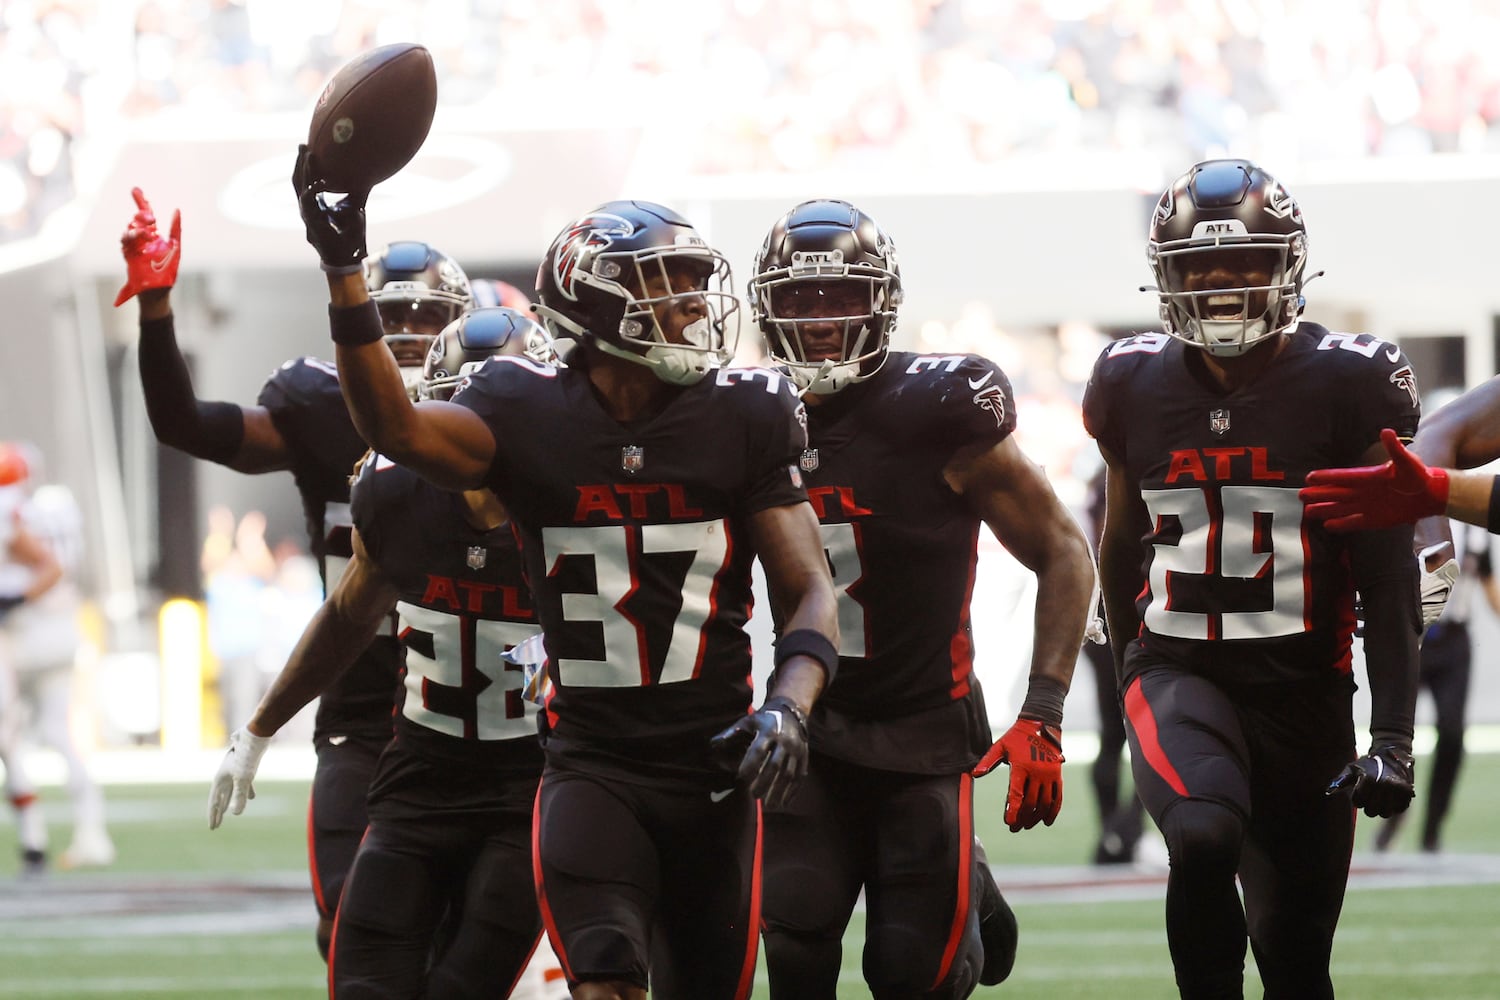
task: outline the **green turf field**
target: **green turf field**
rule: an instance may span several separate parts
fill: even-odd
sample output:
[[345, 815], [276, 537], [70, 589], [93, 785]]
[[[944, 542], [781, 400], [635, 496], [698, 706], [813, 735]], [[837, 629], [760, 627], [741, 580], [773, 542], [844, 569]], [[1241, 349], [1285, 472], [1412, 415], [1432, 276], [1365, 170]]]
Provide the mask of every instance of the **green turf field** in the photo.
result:
[[[315, 998], [324, 994], [322, 966], [312, 942], [313, 915], [303, 858], [305, 784], [263, 783], [246, 813], [212, 833], [205, 824], [206, 781], [200, 785], [115, 786], [109, 790], [111, 827], [121, 858], [106, 872], [56, 872], [35, 883], [14, 878], [15, 834], [9, 823], [0, 829], [0, 998]], [[1335, 980], [1342, 998], [1492, 999], [1500, 995], [1500, 800], [1500, 754], [1469, 758], [1446, 832], [1443, 855], [1414, 854], [1416, 815], [1390, 857], [1366, 854], [1374, 823], [1362, 820], [1355, 872], [1335, 950]], [[978, 990], [976, 997], [1044, 997], [1050, 1000], [1174, 998], [1162, 924], [1161, 884], [1149, 868], [1096, 870], [1078, 864], [1089, 856], [1094, 823], [1084, 767], [1068, 766], [1068, 804], [1055, 827], [1011, 835], [998, 820], [1000, 781], [981, 782], [979, 830], [1022, 924], [1016, 972], [1005, 986]], [[863, 918], [857, 914], [849, 932], [842, 997], [866, 997], [859, 970]], [[67, 843], [65, 811], [49, 807], [54, 845]], [[1246, 994], [1260, 996], [1252, 967]], [[763, 976], [754, 996], [767, 997]]]

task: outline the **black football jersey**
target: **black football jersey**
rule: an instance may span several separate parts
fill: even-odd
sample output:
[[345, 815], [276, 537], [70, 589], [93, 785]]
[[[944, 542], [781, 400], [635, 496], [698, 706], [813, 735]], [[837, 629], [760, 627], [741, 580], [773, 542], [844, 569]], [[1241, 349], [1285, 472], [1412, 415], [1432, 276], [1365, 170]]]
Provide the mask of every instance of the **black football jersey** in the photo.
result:
[[[344, 403], [334, 365], [312, 358], [301, 358], [286, 362], [271, 375], [260, 392], [258, 404], [266, 408], [292, 454], [292, 474], [302, 502], [311, 554], [317, 559], [326, 594], [332, 590], [352, 554], [349, 478], [367, 446], [357, 433]], [[391, 714], [401, 654], [392, 631], [377, 637], [355, 662], [320, 698], [316, 721], [317, 733], [367, 736], [384, 740], [391, 736]]]
[[547, 705], [548, 753], [584, 757], [633, 780], [713, 772], [707, 739], [749, 710], [752, 689], [749, 639], [744, 629], [751, 607], [750, 569], [754, 554], [746, 520], [757, 511], [806, 500], [796, 462], [806, 443], [804, 412], [786, 378], [764, 369], [724, 369], [679, 393], [660, 414], [626, 427], [603, 411], [582, 368], [557, 368], [509, 357], [486, 364], [454, 398], [483, 417], [494, 435], [497, 452], [487, 481], [505, 503], [520, 534], [524, 560], [543, 626], [553, 689]]
[[942, 471], [959, 447], [994, 445], [1012, 434], [1017, 422], [1011, 383], [1000, 367], [975, 355], [923, 355], [893, 351], [873, 378], [846, 388], [808, 408], [810, 443], [799, 462], [822, 533], [837, 592], [841, 641], [839, 673], [821, 698], [813, 721], [813, 742], [820, 751], [845, 759], [893, 770], [942, 773], [971, 766], [990, 742], [974, 675], [970, 605], [982, 519], [945, 482]]
[[1415, 433], [1420, 413], [1418, 388], [1411, 367], [1398, 347], [1366, 334], [1336, 333], [1304, 321], [1251, 384], [1227, 394], [1209, 385], [1186, 361], [1192, 347], [1165, 335], [1143, 335], [1114, 342], [1098, 358], [1083, 401], [1086, 428], [1137, 483], [1153, 522], [1143, 541], [1145, 586], [1136, 603], [1142, 619], [1141, 642], [1158, 654], [1226, 683], [1255, 684], [1306, 678], [1350, 668], [1354, 620], [1352, 586], [1345, 540], [1304, 519], [1298, 491], [1312, 469], [1358, 465], [1386, 426], [1407, 439]]
[[539, 632], [537, 618], [523, 574], [515, 538], [508, 525], [482, 532], [467, 523], [463, 496], [434, 486], [378, 454], [363, 464], [352, 492], [353, 521], [369, 557], [400, 593], [397, 606], [399, 637], [405, 653], [404, 694], [396, 716], [396, 740], [408, 749], [431, 760], [484, 769], [540, 771], [542, 756], [537, 739], [536, 706], [522, 697], [523, 668], [504, 659], [504, 653]]

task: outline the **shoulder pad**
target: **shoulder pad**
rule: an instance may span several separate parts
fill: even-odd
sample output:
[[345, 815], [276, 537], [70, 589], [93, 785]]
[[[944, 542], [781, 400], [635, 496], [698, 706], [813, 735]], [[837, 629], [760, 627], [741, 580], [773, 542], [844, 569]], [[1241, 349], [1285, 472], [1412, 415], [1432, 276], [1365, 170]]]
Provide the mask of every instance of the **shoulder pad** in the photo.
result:
[[332, 363], [311, 357], [302, 357], [287, 361], [271, 373], [263, 387], [258, 401], [261, 405], [270, 406], [276, 401], [302, 402], [331, 393], [340, 393], [337, 371]]
[[929, 428], [950, 440], [999, 442], [1015, 430], [1017, 413], [1012, 387], [1004, 371], [991, 360], [975, 354], [919, 355], [902, 352], [890, 355], [887, 363], [897, 364], [899, 381], [893, 399], [907, 400], [900, 407], [912, 431], [920, 435], [929, 434]]
[[795, 386], [787, 375], [776, 369], [756, 366], [748, 367], [720, 368], [715, 371], [715, 384], [719, 386], [736, 386], [759, 387], [763, 392], [772, 395], [784, 393], [796, 394]]
[[350, 511], [354, 526], [364, 535], [373, 535], [382, 511], [401, 501], [410, 491], [415, 475], [381, 454], [370, 452], [360, 463], [351, 488]]

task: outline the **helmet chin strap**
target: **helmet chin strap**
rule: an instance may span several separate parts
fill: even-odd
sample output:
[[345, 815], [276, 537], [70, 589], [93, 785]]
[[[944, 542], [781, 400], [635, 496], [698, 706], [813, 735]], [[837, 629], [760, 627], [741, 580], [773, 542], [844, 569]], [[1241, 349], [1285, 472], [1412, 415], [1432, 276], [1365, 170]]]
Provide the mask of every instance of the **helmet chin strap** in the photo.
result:
[[829, 378], [836, 365], [832, 359], [824, 359], [818, 370], [804, 387], [798, 392], [798, 399], [802, 398], [813, 392], [814, 387], [824, 380]]
[[720, 366], [718, 358], [710, 353], [693, 351], [689, 349], [672, 350], [670, 345], [652, 347], [645, 355], [622, 347], [598, 337], [592, 337], [594, 345], [603, 352], [650, 368], [657, 377], [669, 384], [683, 386], [692, 385], [702, 380], [709, 370]]

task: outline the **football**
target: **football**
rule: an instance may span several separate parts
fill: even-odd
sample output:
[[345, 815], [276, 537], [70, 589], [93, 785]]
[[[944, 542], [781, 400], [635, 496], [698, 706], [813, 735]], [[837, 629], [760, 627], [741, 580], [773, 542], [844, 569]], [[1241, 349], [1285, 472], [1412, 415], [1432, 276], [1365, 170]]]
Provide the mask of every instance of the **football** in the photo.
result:
[[413, 158], [427, 137], [436, 109], [437, 87], [434, 62], [427, 48], [413, 43], [395, 43], [368, 50], [336, 71], [320, 94], [313, 111], [307, 142], [309, 151], [329, 191], [345, 193], [370, 188], [394, 175]]

